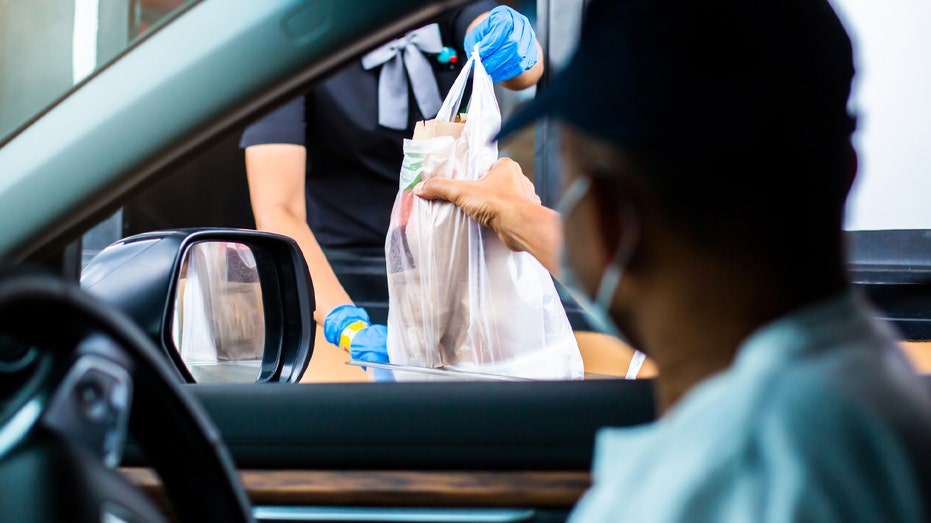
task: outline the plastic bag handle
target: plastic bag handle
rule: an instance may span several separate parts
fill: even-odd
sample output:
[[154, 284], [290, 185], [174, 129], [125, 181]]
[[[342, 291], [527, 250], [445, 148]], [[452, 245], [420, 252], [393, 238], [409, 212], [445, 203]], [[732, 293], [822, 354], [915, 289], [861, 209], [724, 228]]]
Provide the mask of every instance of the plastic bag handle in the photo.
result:
[[436, 120], [454, 122], [456, 112], [461, 104], [469, 77], [474, 67], [475, 62], [480, 60], [478, 49], [478, 44], [476, 44], [470, 57], [465, 64], [450, 90], [443, 104], [437, 114]]
[[[484, 67], [478, 53], [477, 44], [472, 57], [472, 93], [467, 110], [470, 115], [474, 114], [479, 116], [479, 121], [473, 118], [466, 122], [466, 127], [475, 129], [470, 134], [475, 133], [473, 143], [485, 143], [500, 130], [501, 120], [500, 111], [494, 91], [494, 83]], [[480, 133], [491, 131], [491, 136], [479, 136]]]

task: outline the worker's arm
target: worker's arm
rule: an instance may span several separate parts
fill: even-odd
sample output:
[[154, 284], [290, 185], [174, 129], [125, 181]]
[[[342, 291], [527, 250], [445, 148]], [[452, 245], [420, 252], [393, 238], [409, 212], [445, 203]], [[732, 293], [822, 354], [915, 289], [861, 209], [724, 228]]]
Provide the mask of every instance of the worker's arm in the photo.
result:
[[258, 229], [291, 237], [298, 243], [304, 255], [312, 277], [316, 303], [314, 319], [323, 326], [326, 340], [348, 351], [354, 360], [387, 362], [385, 326], [371, 324], [366, 310], [355, 306], [336, 276], [306, 221], [305, 169], [306, 161], [306, 148], [291, 144], [264, 144], [245, 147], [245, 160], [252, 207]]
[[479, 53], [486, 68], [494, 81], [509, 89], [516, 90], [524, 89], [536, 84], [543, 75], [543, 51], [527, 18], [508, 6], [499, 6], [478, 16], [468, 25], [464, 46], [466, 53], [471, 53], [474, 45], [479, 44]]
[[501, 85], [511, 90], [522, 90], [538, 83], [544, 72], [543, 59], [543, 50], [539, 43], [535, 41], [536, 48], [537, 46], [539, 59], [531, 68], [520, 75], [511, 79], [501, 82]]
[[316, 303], [315, 320], [322, 324], [328, 313], [338, 306], [352, 303], [351, 299], [341, 285], [306, 221], [305, 179], [306, 149], [302, 146], [287, 144], [263, 144], [246, 147], [245, 152], [246, 167], [251, 203], [258, 230], [280, 234], [293, 238], [301, 248], [312, 276]]
[[541, 262], [554, 276], [559, 277], [559, 250], [562, 244], [562, 223], [557, 212], [542, 205], [534, 190], [533, 184], [526, 177], [517, 163], [507, 158], [501, 158], [480, 181], [455, 180], [441, 177], [432, 178], [415, 187], [414, 194], [425, 199], [450, 201], [459, 207], [475, 221], [494, 230], [505, 245], [512, 250], [528, 252]]

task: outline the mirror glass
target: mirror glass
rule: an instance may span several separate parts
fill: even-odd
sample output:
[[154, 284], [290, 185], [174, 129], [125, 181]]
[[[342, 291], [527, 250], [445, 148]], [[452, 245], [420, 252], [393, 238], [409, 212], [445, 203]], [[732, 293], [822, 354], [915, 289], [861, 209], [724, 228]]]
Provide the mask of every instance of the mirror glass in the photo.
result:
[[266, 329], [261, 284], [254, 254], [249, 246], [235, 242], [205, 241], [193, 245], [185, 252], [176, 288], [172, 318], [172, 340], [188, 370], [198, 383], [253, 383], [259, 376], [265, 347]]

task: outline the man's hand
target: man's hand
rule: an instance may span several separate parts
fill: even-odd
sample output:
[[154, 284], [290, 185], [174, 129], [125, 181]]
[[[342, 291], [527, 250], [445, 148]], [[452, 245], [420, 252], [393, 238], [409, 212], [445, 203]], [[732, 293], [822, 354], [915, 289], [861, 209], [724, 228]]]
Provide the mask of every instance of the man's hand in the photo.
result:
[[469, 28], [464, 41], [464, 49], [467, 55], [471, 54], [474, 47], [478, 44], [479, 55], [484, 66], [494, 82], [504, 82], [505, 86], [511, 89], [523, 89], [536, 83], [542, 74], [541, 50], [530, 22], [525, 16], [507, 6], [498, 6], [485, 15], [478, 17]]
[[468, 181], [443, 178], [433, 178], [414, 187], [415, 195], [428, 200], [445, 200], [454, 203], [479, 224], [494, 230], [506, 246], [512, 250], [524, 250], [509, 229], [510, 222], [507, 210], [522, 202], [540, 206], [540, 198], [536, 195], [533, 184], [523, 173], [519, 165], [511, 159], [503, 158], [496, 162], [486, 175], [479, 181]]
[[485, 176], [480, 181], [468, 181], [443, 178], [432, 178], [414, 187], [415, 196], [430, 200], [444, 200], [454, 203], [479, 224], [492, 229], [509, 249], [516, 251], [526, 251], [535, 257], [554, 275], [558, 270], [558, 250], [561, 243], [561, 224], [557, 213], [541, 205], [540, 199], [535, 193], [533, 184], [524, 175], [519, 165], [511, 159], [503, 158], [496, 162]]

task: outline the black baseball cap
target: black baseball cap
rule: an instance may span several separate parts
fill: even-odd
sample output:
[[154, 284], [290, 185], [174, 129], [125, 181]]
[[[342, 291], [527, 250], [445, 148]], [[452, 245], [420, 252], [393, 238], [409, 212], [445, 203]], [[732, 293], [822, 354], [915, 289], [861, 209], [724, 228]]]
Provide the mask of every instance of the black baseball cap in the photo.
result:
[[725, 152], [732, 148], [776, 141], [811, 144], [848, 139], [856, 124], [847, 107], [854, 70], [851, 39], [827, 0], [594, 0], [587, 10], [579, 45], [568, 65], [536, 99], [506, 123], [497, 138], [504, 138], [542, 116], [552, 116], [596, 137], [621, 145]]

